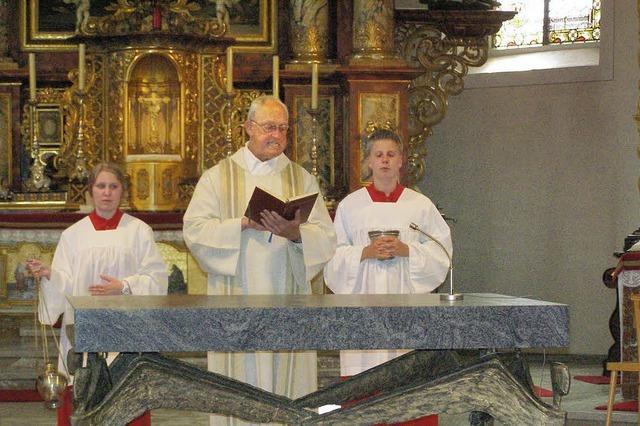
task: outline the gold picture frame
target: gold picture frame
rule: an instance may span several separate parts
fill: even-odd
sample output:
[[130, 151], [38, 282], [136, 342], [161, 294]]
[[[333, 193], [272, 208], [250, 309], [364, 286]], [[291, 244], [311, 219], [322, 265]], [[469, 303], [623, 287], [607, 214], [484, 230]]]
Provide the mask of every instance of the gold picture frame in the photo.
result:
[[2, 281], [0, 284], [0, 298], [4, 300], [8, 305], [33, 305], [37, 299], [36, 286], [35, 280], [27, 270], [26, 265], [27, 259], [36, 258], [50, 264], [55, 250], [55, 245], [44, 245], [37, 243], [28, 242], [15, 245], [7, 246], [0, 246], [0, 278]]
[[63, 143], [63, 127], [64, 123], [63, 116], [62, 105], [58, 104], [40, 104], [36, 106], [35, 113], [35, 121], [38, 131], [38, 141], [41, 148], [54, 148], [59, 150]]
[[194, 294], [207, 295], [207, 275], [200, 268], [197, 262], [184, 243], [171, 241], [157, 241], [157, 247], [167, 267], [167, 271], [169, 275], [169, 294]]
[[358, 100], [360, 104], [359, 133], [361, 137], [358, 150], [359, 160], [357, 174], [360, 180], [360, 186], [365, 186], [371, 182], [371, 172], [368, 168], [364, 156], [366, 148], [366, 141], [364, 137], [369, 135], [371, 131], [368, 127], [382, 128], [387, 127], [397, 129], [400, 122], [400, 95], [396, 93], [386, 94], [382, 93], [360, 92]]
[[[78, 47], [66, 40], [75, 35], [76, 12], [74, 4], [65, 3], [64, 0], [20, 0], [20, 41], [21, 49], [33, 51], [70, 51], [74, 50]], [[236, 44], [238, 51], [254, 52], [275, 52], [277, 48], [277, 0], [249, 0], [241, 2], [236, 2], [231, 6], [230, 15], [231, 23], [228, 35], [236, 39]], [[190, 0], [201, 7], [194, 14], [211, 19], [216, 19], [216, 4], [206, 0]], [[91, 0], [91, 17], [98, 16], [105, 16], [104, 7], [117, 0]]]

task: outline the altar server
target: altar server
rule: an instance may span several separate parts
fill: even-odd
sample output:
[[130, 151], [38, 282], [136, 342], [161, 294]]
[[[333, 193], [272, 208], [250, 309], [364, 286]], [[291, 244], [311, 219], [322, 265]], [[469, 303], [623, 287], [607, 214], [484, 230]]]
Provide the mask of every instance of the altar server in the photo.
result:
[[[311, 294], [311, 280], [318, 275], [335, 250], [335, 232], [322, 197], [318, 196], [307, 221], [301, 224], [299, 211], [293, 220], [287, 220], [274, 212], [263, 210], [261, 223], [251, 221], [244, 215], [249, 199], [257, 185], [282, 198], [320, 191], [316, 179], [300, 166], [289, 160], [284, 153], [287, 144], [288, 114], [286, 106], [275, 97], [265, 96], [252, 101], [245, 126], [250, 141], [231, 156], [222, 160], [215, 166], [203, 173], [197, 185], [184, 217], [183, 234], [187, 245], [203, 270], [208, 273], [208, 295]], [[294, 399], [315, 390], [317, 386], [316, 352], [295, 351], [291, 352], [209, 353], [208, 364], [210, 370]], [[212, 416], [212, 424], [227, 424], [224, 418]]]
[[[66, 333], [65, 325], [73, 322], [73, 311], [65, 296], [142, 295], [167, 295], [168, 281], [167, 268], [156, 246], [152, 229], [142, 221], [121, 211], [119, 207], [125, 184], [124, 174], [118, 166], [107, 163], [97, 164], [91, 173], [89, 183], [95, 209], [90, 214], [63, 231], [55, 251], [51, 267], [36, 259], [28, 260], [27, 266], [35, 276], [41, 276], [42, 299], [38, 309], [39, 320], [45, 324], [54, 324], [63, 315], [60, 336], [61, 355], [58, 364], [59, 371], [68, 376], [65, 359], [71, 344]], [[70, 413], [67, 403], [62, 407]]]
[[[335, 254], [324, 270], [325, 283], [335, 294], [391, 294], [428, 293], [437, 288], [445, 279], [449, 264], [447, 256], [438, 245], [408, 226], [413, 222], [440, 241], [451, 254], [452, 245], [449, 227], [429, 198], [400, 184], [399, 180], [403, 157], [401, 139], [396, 133], [386, 130], [376, 130], [368, 138], [364, 158], [367, 167], [371, 170], [373, 183], [350, 194], [341, 201], [337, 209], [335, 220], [338, 247]], [[340, 367], [342, 376], [351, 376], [397, 357], [408, 351], [400, 350], [348, 350], [340, 352]]]

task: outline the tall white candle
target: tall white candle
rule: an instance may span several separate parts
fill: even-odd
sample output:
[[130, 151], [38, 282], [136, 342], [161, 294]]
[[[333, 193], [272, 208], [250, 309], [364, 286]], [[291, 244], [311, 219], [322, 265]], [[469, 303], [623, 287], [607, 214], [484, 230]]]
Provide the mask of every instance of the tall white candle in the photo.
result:
[[86, 46], [84, 43], [80, 43], [78, 49], [78, 89], [82, 92], [84, 91], [85, 85], [86, 73], [85, 68]]
[[35, 53], [29, 53], [28, 57], [29, 79], [29, 92], [30, 100], [36, 102], [36, 70]]
[[273, 56], [272, 73], [273, 85], [272, 89], [274, 97], [279, 98], [279, 58], [278, 54]]
[[312, 74], [311, 97], [311, 109], [317, 109], [318, 105], [318, 63], [313, 62], [312, 67]]
[[233, 90], [233, 52], [231, 47], [228, 47], [226, 54], [226, 75], [227, 79], [226, 84], [226, 91], [230, 94]]

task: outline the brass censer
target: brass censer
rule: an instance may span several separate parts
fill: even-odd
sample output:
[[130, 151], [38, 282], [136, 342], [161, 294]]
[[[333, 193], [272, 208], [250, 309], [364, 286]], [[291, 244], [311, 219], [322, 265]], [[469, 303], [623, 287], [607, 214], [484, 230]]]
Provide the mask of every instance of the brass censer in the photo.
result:
[[[36, 388], [39, 394], [43, 398], [46, 409], [56, 409], [62, 405], [61, 395], [67, 386], [68, 380], [66, 376], [60, 373], [55, 365], [49, 358], [47, 329], [46, 325], [38, 321], [38, 308], [42, 302], [48, 317], [48, 312], [46, 304], [41, 296], [41, 280], [39, 274], [34, 274], [35, 287], [37, 298], [34, 313], [34, 326], [35, 346], [37, 352], [38, 346], [38, 334], [40, 334], [40, 342], [42, 346], [44, 371], [36, 377]], [[53, 330], [53, 326], [49, 325], [59, 354], [60, 350], [59, 343]]]

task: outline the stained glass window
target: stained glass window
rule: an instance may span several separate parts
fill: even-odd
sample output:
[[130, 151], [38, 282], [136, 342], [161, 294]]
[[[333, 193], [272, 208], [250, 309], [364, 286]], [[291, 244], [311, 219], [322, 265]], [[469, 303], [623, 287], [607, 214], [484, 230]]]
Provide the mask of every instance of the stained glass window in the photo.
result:
[[601, 0], [501, 0], [500, 10], [514, 10], [518, 12], [512, 20], [503, 23], [501, 30], [493, 37], [493, 47], [499, 49], [533, 47], [551, 44], [566, 44], [598, 41], [600, 37], [600, 20]]

